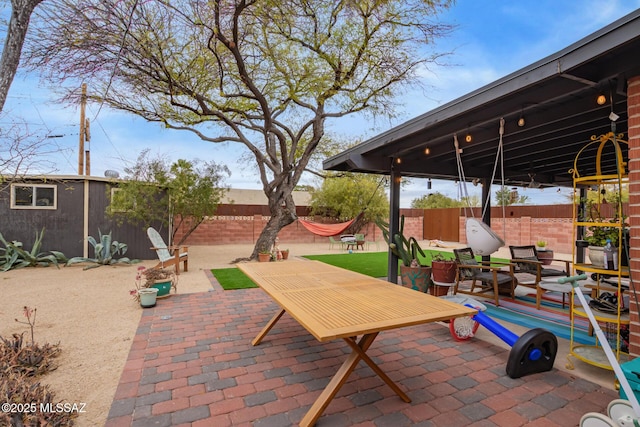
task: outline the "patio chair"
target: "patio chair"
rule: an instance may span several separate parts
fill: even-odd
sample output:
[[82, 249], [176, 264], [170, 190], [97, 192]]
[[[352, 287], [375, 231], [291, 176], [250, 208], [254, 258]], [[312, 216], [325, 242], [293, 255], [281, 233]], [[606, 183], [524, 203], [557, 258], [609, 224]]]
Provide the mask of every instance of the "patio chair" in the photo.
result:
[[176, 275], [180, 275], [180, 270], [179, 265], [182, 261], [184, 272], [188, 271], [188, 246], [172, 246], [168, 247], [159, 233], [154, 228], [150, 227], [147, 230], [147, 234], [153, 246], [150, 249], [155, 250], [159, 260], [159, 263], [152, 268], [164, 268], [172, 266], [175, 266]]
[[570, 276], [571, 272], [571, 261], [555, 259], [550, 260], [564, 263], [564, 269], [552, 268], [545, 268], [538, 257], [537, 251], [534, 245], [527, 245], [525, 246], [509, 246], [511, 257], [511, 261], [514, 265], [514, 273], [526, 275], [527, 279], [518, 281], [520, 285], [536, 289], [536, 308], [540, 309], [541, 298], [544, 291], [538, 284], [545, 278], [554, 277]]
[[[496, 306], [499, 306], [499, 294], [505, 294], [513, 298], [515, 295], [515, 288], [518, 282], [514, 274], [512, 263], [504, 263], [492, 261], [477, 261], [471, 248], [453, 249], [457, 264], [456, 281], [454, 287], [454, 294], [459, 293], [473, 295], [482, 295], [488, 292], [492, 292]], [[469, 288], [459, 286], [464, 282], [470, 282]], [[508, 267], [508, 271], [502, 269]]]
[[329, 236], [329, 249], [333, 249], [333, 246], [336, 245], [342, 249], [342, 248], [346, 248], [346, 246], [347, 242], [344, 242], [340, 240], [336, 240], [333, 236]]

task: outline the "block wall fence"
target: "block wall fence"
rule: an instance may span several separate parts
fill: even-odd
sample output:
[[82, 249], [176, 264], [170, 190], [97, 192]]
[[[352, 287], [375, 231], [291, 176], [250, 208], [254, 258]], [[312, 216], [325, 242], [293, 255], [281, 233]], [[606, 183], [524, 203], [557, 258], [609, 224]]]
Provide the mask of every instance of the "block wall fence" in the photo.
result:
[[[524, 245], [533, 244], [540, 239], [548, 241], [548, 247], [559, 253], [572, 253], [572, 218], [535, 218], [524, 216], [517, 218], [492, 218], [491, 227], [509, 245]], [[215, 216], [205, 220], [187, 240], [185, 244], [194, 245], [254, 244], [268, 221], [269, 217], [257, 214], [250, 216]], [[280, 247], [286, 247], [287, 243], [309, 243], [328, 244], [328, 238], [314, 235], [296, 221], [281, 230], [279, 234]], [[424, 215], [405, 217], [405, 236], [415, 236], [418, 240], [427, 240], [431, 237], [423, 235], [423, 227]], [[368, 241], [383, 242], [382, 233], [375, 224], [369, 224], [363, 231]], [[465, 218], [460, 216], [459, 235], [459, 242], [466, 243], [465, 228]], [[317, 222], [320, 218], [306, 218]], [[453, 209], [454, 214], [458, 215], [458, 209]], [[379, 246], [381, 250], [387, 250], [383, 246]], [[180, 239], [180, 232], [176, 237]]]

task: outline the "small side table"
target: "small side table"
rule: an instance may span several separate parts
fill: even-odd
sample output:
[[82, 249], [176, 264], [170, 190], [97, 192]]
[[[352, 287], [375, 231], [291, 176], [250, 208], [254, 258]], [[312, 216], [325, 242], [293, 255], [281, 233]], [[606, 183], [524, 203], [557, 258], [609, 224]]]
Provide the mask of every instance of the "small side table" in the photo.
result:
[[[554, 278], [550, 278], [540, 281], [537, 288], [536, 307], [539, 311], [542, 295], [544, 291], [557, 292], [562, 293], [562, 307], [564, 310], [566, 302], [565, 299], [566, 295], [571, 293], [573, 288], [570, 283], [562, 284], [558, 283], [558, 277]], [[589, 289], [581, 285], [579, 286], [583, 293], [590, 293]]]
[[356, 249], [356, 251], [359, 247], [362, 250], [364, 250], [364, 245], [365, 241], [361, 241], [355, 240], [357, 241], [349, 241], [347, 244], [347, 250], [352, 249]]
[[[441, 289], [442, 289], [442, 292], [435, 291], [435, 295], [437, 296], [441, 296], [448, 295], [451, 293], [453, 288], [455, 284], [454, 282], [441, 282], [433, 281], [434, 286], [436, 286]], [[446, 292], [444, 292], [444, 289], [446, 289]]]

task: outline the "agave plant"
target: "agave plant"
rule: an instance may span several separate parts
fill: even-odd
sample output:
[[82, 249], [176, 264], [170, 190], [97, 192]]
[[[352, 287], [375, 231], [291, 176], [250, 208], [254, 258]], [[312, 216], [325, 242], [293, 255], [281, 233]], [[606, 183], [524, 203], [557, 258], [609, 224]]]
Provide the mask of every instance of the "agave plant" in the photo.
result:
[[128, 248], [127, 244], [116, 241], [112, 239], [111, 231], [109, 234], [102, 234], [99, 229], [99, 238], [98, 242], [94, 237], [90, 236], [87, 239], [94, 249], [94, 258], [78, 257], [70, 258], [65, 265], [70, 265], [78, 263], [92, 263], [93, 265], [86, 266], [84, 269], [88, 269], [98, 267], [102, 265], [129, 264], [133, 262], [137, 262], [137, 260], [131, 260], [126, 257], [117, 258], [117, 256], [125, 254]]
[[381, 230], [384, 238], [393, 253], [399, 258], [400, 258], [405, 266], [419, 266], [418, 254], [425, 258], [425, 254], [417, 240], [413, 237], [406, 238], [404, 235], [404, 226], [405, 218], [402, 214], [398, 233], [394, 235], [392, 239], [390, 237], [389, 224], [381, 219], [377, 219], [375, 222]]
[[36, 232], [35, 236], [35, 240], [30, 251], [24, 249], [22, 242], [16, 241], [8, 242], [0, 233], [0, 241], [6, 246], [0, 249], [0, 270], [5, 271], [19, 268], [41, 266], [47, 266], [54, 265], [59, 268], [59, 264], [67, 261], [66, 257], [62, 252], [56, 251], [40, 252], [42, 246], [42, 242], [45, 229], [43, 228], [40, 233]]

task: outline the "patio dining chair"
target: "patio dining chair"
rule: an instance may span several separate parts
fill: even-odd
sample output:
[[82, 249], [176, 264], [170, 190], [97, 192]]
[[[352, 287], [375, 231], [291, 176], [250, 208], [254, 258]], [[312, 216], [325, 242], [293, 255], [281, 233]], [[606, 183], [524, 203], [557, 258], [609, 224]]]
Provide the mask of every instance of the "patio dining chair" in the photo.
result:
[[329, 236], [329, 249], [333, 249], [333, 246], [337, 245], [340, 249], [346, 249], [347, 242], [344, 242], [340, 240], [336, 240], [333, 236]]
[[552, 268], [545, 268], [538, 257], [537, 251], [534, 245], [526, 245], [524, 246], [509, 246], [511, 257], [511, 261], [514, 265], [514, 273], [524, 275], [525, 279], [520, 279], [519, 284], [530, 288], [536, 289], [536, 308], [540, 309], [541, 298], [544, 290], [540, 288], [539, 284], [544, 278], [555, 277], [570, 276], [571, 272], [571, 261], [555, 259], [550, 260], [564, 263], [564, 269]]
[[513, 299], [515, 295], [515, 288], [518, 282], [515, 276], [512, 264], [492, 261], [478, 261], [475, 256], [471, 248], [453, 249], [457, 265], [456, 281], [454, 287], [454, 294], [460, 293], [464, 294], [485, 296], [484, 294], [489, 292], [493, 293], [495, 305], [499, 307], [499, 295], [504, 294], [508, 295]]
[[151, 249], [156, 251], [159, 261], [159, 263], [152, 268], [165, 268], [175, 266], [176, 275], [180, 275], [180, 270], [179, 265], [182, 261], [184, 272], [188, 271], [188, 246], [167, 246], [160, 234], [153, 227], [149, 227], [147, 230], [148, 237], [152, 244]]

